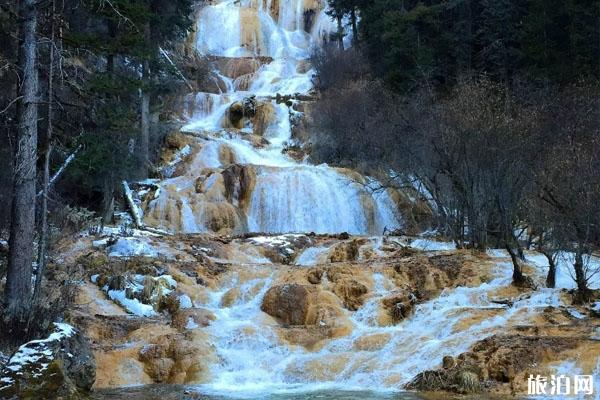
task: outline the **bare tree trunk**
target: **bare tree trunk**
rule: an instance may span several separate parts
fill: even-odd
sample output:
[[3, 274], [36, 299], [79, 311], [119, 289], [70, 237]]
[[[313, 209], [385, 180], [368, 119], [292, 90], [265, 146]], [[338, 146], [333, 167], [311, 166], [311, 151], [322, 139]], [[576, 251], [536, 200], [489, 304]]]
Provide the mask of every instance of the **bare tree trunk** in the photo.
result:
[[352, 26], [353, 36], [353, 45], [357, 45], [359, 41], [358, 31], [357, 24], [357, 20], [356, 11], [354, 7], [353, 7], [350, 14]]
[[584, 268], [583, 255], [581, 251], [578, 248], [575, 254], [575, 261], [574, 265], [576, 282], [577, 286], [577, 291], [576, 302], [581, 304], [589, 302], [590, 296], [590, 290], [587, 285], [587, 280]]
[[5, 290], [5, 321], [14, 329], [20, 330], [25, 329], [30, 309], [31, 295], [32, 264], [34, 253], [35, 207], [36, 189], [37, 127], [38, 114], [37, 109], [38, 76], [37, 69], [37, 40], [36, 36], [37, 20], [37, 0], [21, 0], [19, 6], [19, 15], [21, 20], [20, 35], [19, 63], [22, 80], [20, 90], [21, 98], [18, 109], [18, 136], [14, 167], [12, 213], [6, 285]]
[[54, 50], [55, 28], [54, 18], [55, 16], [55, 1], [52, 2], [51, 26], [51, 36], [49, 54], [48, 102], [48, 111], [47, 132], [45, 140], [46, 142], [44, 158], [44, 169], [42, 193], [41, 216], [39, 231], [38, 256], [38, 260], [33, 297], [33, 305], [37, 304], [44, 272], [46, 265], [47, 253], [47, 231], [48, 196], [50, 176], [49, 177], [50, 160], [52, 149], [53, 119], [53, 112], [52, 108], [53, 102], [54, 76]]
[[[141, 128], [139, 144], [139, 157], [141, 178], [146, 178], [148, 173], [149, 163], [149, 148], [150, 126], [150, 96], [148, 91], [150, 72], [150, 68], [148, 60], [144, 60], [142, 66], [142, 78], [141, 101]], [[144, 34], [147, 38], [151, 36], [150, 25], [145, 23], [144, 30]]]
[[547, 259], [549, 264], [549, 268], [546, 280], [546, 286], [549, 288], [555, 288], [556, 284], [556, 270], [557, 270], [554, 253], [553, 254], [548, 251], [545, 251], [541, 253], [543, 253]]
[[125, 199], [130, 209], [136, 228], [140, 229], [144, 227], [142, 218], [142, 214], [137, 206], [134, 201], [132, 193], [127, 181], [122, 181], [123, 190]]
[[343, 38], [344, 36], [343, 32], [342, 19], [341, 15], [336, 16], [337, 22], [337, 37], [339, 49], [342, 51], [344, 50]]
[[[150, 96], [147, 90], [141, 89], [141, 123], [140, 148], [140, 154], [139, 154], [141, 178], [146, 178], [149, 164], [149, 147], [150, 125]], [[144, 79], [146, 78], [149, 73], [148, 63], [144, 61], [143, 73]]]
[[112, 223], [114, 218], [114, 184], [112, 180], [107, 178], [105, 182], [103, 193], [102, 210], [102, 225], [104, 226]]
[[509, 243], [506, 243], [506, 249], [510, 256], [513, 264], [513, 284], [520, 287], [526, 285], [526, 279], [522, 271], [522, 266], [521, 268], [520, 260], [517, 254]]

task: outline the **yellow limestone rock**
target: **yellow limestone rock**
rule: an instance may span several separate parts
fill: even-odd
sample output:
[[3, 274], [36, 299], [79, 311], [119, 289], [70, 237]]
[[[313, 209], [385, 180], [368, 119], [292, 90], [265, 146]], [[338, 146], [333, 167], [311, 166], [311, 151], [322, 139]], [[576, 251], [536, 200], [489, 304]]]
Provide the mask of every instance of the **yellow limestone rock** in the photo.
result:
[[379, 334], [374, 334], [360, 337], [354, 342], [353, 347], [355, 350], [362, 351], [376, 351], [382, 349], [389, 341], [391, 337], [391, 333], [377, 333]]
[[241, 46], [246, 48], [252, 55], [262, 55], [268, 53], [264, 42], [259, 18], [257, 10], [252, 8], [241, 8], [240, 11]]
[[257, 106], [255, 115], [252, 119], [253, 129], [254, 134], [262, 136], [264, 135], [269, 125], [273, 123], [275, 116], [275, 109], [273, 103], [269, 102], [259, 102]]
[[312, 350], [318, 349], [325, 340], [349, 335], [352, 331], [352, 325], [342, 308], [339, 300], [333, 293], [324, 290], [314, 285], [305, 285], [293, 283], [272, 286], [265, 294], [261, 308], [265, 312], [278, 320], [283, 326], [278, 332], [281, 339], [291, 344], [298, 344]]
[[151, 384], [155, 382], [145, 371], [144, 364], [137, 359], [137, 355], [139, 348], [133, 347], [128, 349], [108, 350], [98, 350], [93, 353], [96, 360], [96, 380], [93, 388], [96, 389], [127, 386]]

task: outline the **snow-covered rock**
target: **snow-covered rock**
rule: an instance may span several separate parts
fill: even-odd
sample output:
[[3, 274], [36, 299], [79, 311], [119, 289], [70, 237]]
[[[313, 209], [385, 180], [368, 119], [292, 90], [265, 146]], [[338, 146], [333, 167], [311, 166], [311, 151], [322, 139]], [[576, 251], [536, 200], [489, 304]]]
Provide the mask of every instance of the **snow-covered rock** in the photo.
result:
[[108, 248], [109, 256], [112, 257], [133, 257], [137, 256], [150, 257], [158, 257], [159, 253], [148, 241], [138, 238], [123, 237], [118, 239], [116, 243]]
[[66, 323], [54, 323], [55, 330], [45, 339], [31, 341], [23, 345], [16, 351], [2, 370], [0, 377], [0, 398], [55, 398], [60, 397], [75, 398], [79, 394], [90, 390], [95, 380], [96, 372], [95, 360], [87, 338], [76, 329]]
[[157, 315], [157, 311], [160, 307], [162, 302], [177, 286], [177, 282], [169, 275], [163, 275], [156, 277], [145, 275], [121, 276], [123, 275], [111, 276], [97, 276], [95, 275], [90, 278], [107, 294], [110, 299], [121, 306], [128, 312], [134, 315], [142, 317], [152, 317]]
[[416, 239], [411, 242], [410, 245], [412, 248], [425, 251], [447, 251], [456, 249], [456, 245], [451, 242], [443, 242], [426, 239]]

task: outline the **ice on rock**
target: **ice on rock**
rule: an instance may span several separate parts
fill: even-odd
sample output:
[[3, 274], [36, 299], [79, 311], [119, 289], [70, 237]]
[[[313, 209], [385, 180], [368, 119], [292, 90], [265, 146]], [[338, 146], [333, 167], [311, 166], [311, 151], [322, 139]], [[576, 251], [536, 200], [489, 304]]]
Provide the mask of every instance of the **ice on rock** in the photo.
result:
[[441, 251], [456, 250], [456, 244], [449, 242], [445, 242], [435, 241], [427, 239], [417, 239], [410, 242], [410, 247], [420, 250], [427, 251]]
[[159, 253], [148, 241], [140, 238], [123, 237], [118, 239], [116, 243], [108, 248], [109, 256], [112, 257], [132, 257], [137, 256], [154, 257], [158, 257]]
[[179, 298], [179, 305], [181, 309], [188, 309], [193, 307], [193, 304], [191, 298], [187, 295], [181, 295]]

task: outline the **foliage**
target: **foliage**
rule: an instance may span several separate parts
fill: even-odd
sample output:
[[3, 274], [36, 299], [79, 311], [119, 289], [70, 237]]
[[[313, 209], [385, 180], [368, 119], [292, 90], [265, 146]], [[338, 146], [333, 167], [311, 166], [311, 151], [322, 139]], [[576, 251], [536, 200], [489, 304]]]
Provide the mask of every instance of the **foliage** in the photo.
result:
[[504, 81], [523, 75], [560, 82], [572, 80], [581, 75], [599, 75], [598, 60], [600, 56], [599, 28], [600, 7], [597, 1], [549, 1], [541, 0], [468, 0], [444, 1], [374, 0], [359, 5], [361, 35], [366, 45], [374, 70], [394, 88], [401, 91], [412, 90], [425, 84], [446, 86], [454, 84], [459, 76], [482, 72]]

